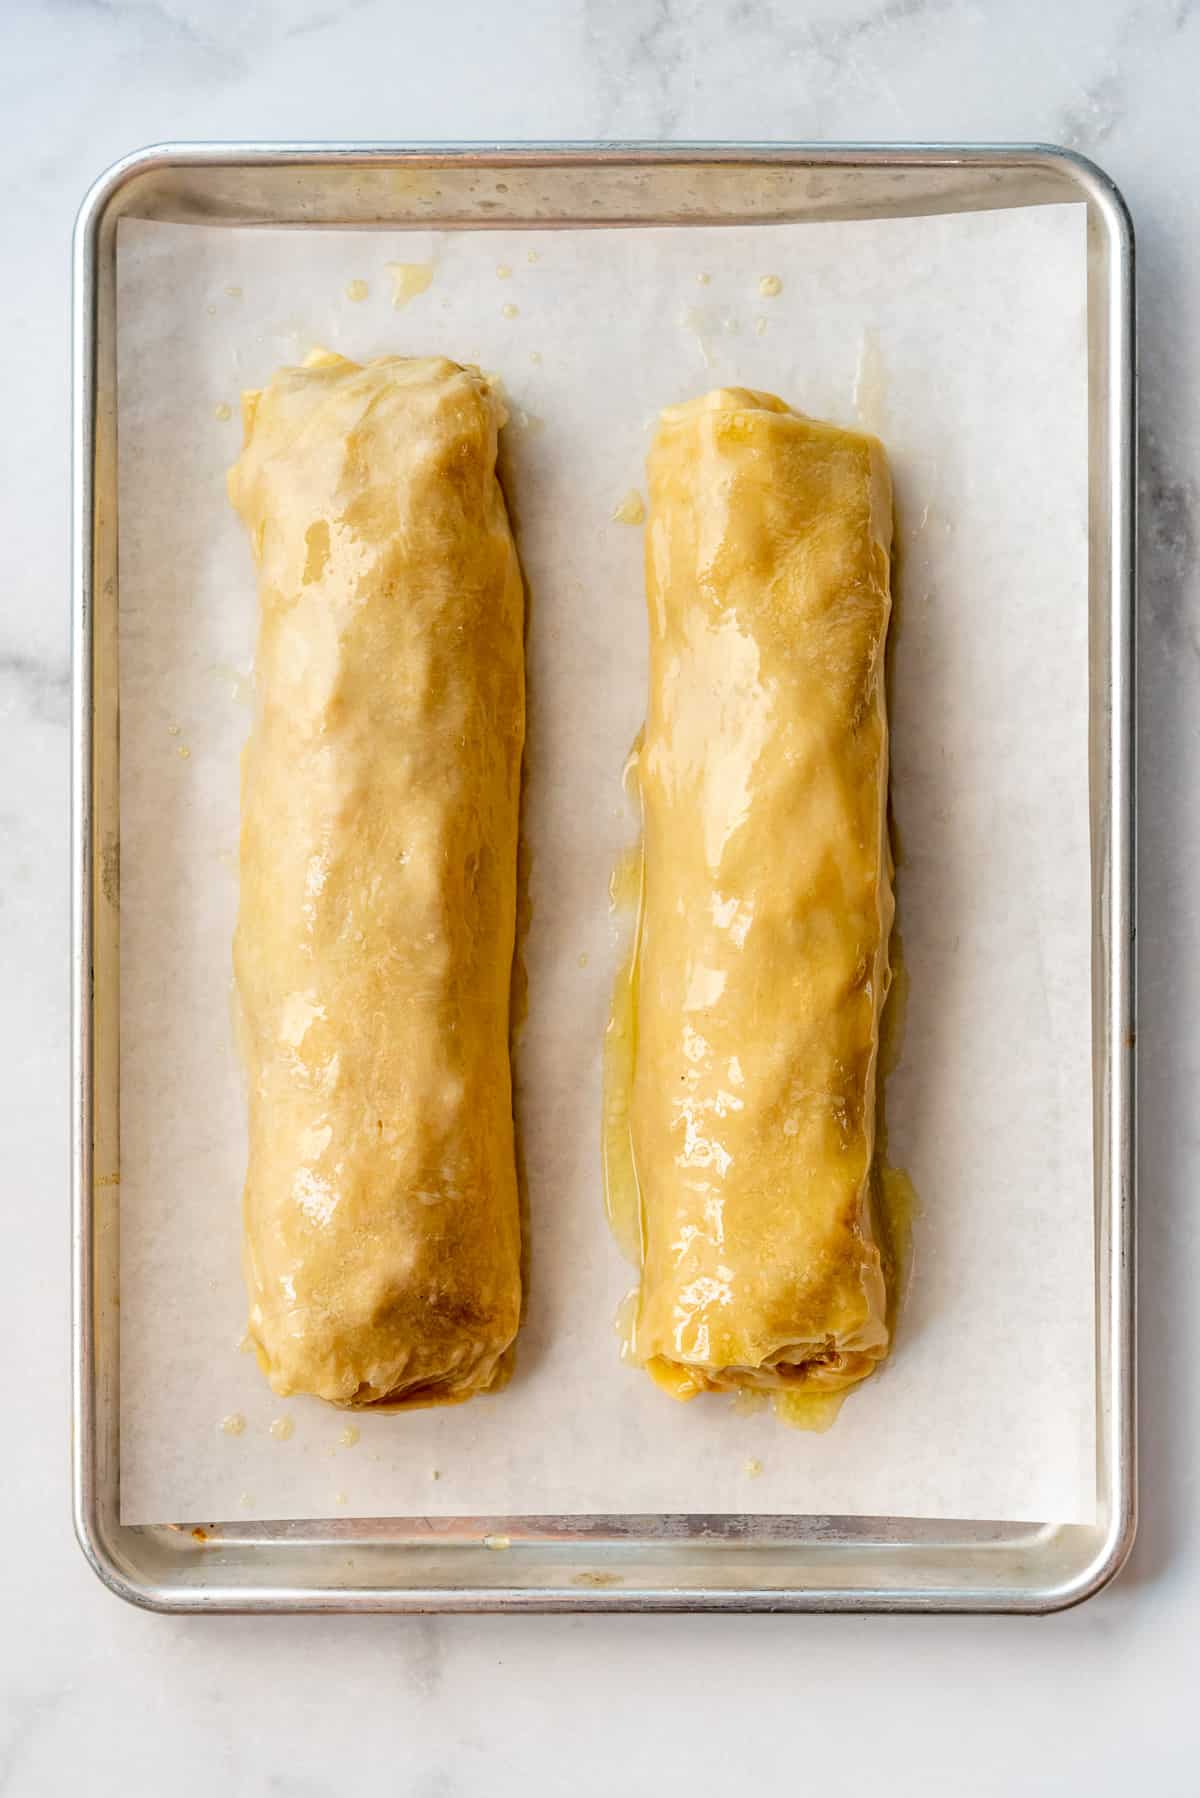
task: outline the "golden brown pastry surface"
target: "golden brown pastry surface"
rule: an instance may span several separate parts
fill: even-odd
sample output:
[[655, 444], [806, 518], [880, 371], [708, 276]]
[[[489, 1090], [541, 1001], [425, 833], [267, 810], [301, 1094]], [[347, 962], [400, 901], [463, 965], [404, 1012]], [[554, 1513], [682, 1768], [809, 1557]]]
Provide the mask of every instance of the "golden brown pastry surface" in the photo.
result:
[[870, 1215], [877, 1050], [892, 912], [883, 659], [889, 613], [890, 485], [884, 454], [875, 439], [797, 415], [772, 395], [725, 389], [664, 413], [650, 456], [646, 570], [650, 635], [649, 708], [636, 768], [643, 815], [642, 891], [633, 968], [628, 1133], [640, 1225], [642, 1267], [633, 1352], [660, 1384], [682, 1398], [716, 1386], [836, 1391], [864, 1377], [886, 1352], [885, 1287]]
[[519, 567], [495, 470], [500, 408], [484, 379], [446, 360], [385, 358], [364, 367], [322, 352], [245, 398], [246, 444], [228, 485], [252, 539], [260, 587], [255, 719], [242, 761], [241, 898], [233, 956], [249, 1085], [249, 1162], [243, 1203], [251, 1334], [273, 1387], [346, 1404], [453, 1402], [489, 1387], [504, 1375], [520, 1308], [520, 1233], [510, 1090], [509, 1013], [515, 918], [519, 778], [524, 726], [523, 597]]

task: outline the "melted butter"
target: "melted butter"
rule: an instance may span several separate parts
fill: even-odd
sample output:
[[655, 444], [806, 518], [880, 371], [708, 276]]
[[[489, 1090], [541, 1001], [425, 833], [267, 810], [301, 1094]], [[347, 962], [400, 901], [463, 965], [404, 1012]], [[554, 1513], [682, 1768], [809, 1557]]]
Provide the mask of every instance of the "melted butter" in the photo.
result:
[[269, 1427], [269, 1433], [275, 1439], [281, 1441], [290, 1440], [294, 1434], [295, 1428], [294, 1420], [289, 1416], [285, 1416], [273, 1420]]
[[646, 1371], [657, 1385], [675, 1399], [686, 1402], [705, 1390], [704, 1376], [677, 1362], [671, 1361], [661, 1356], [653, 1356], [645, 1362]]
[[898, 929], [893, 929], [890, 942], [891, 982], [881, 1016], [878, 1067], [880, 1079], [885, 1081], [899, 1065], [903, 1040], [910, 986], [910, 979], [904, 956], [902, 938]]
[[750, 1458], [745, 1463], [744, 1471], [749, 1478], [754, 1479], [760, 1477], [763, 1472], [763, 1464], [761, 1460], [756, 1458]]
[[876, 1135], [871, 1187], [872, 1212], [887, 1289], [887, 1319], [890, 1336], [894, 1337], [897, 1317], [907, 1293], [912, 1271], [914, 1226], [922, 1211], [919, 1196], [907, 1171], [889, 1162], [886, 1108], [886, 1082], [900, 1063], [910, 981], [899, 930], [893, 929], [890, 943], [891, 983], [881, 1016], [876, 1105]]
[[701, 353], [705, 366], [710, 368], [715, 365], [715, 358], [711, 350], [708, 321], [704, 313], [695, 307], [688, 307], [681, 316], [680, 323], [684, 329], [694, 336]]
[[741, 1387], [733, 1393], [730, 1407], [736, 1415], [745, 1416], [757, 1414], [766, 1408], [769, 1402], [767, 1393], [760, 1389], [749, 1387]]
[[764, 298], [776, 298], [782, 292], [783, 282], [779, 276], [772, 274], [767, 274], [760, 279], [758, 285], [758, 293]]
[[642, 1253], [641, 1200], [630, 1137], [629, 1108], [636, 1044], [635, 966], [632, 952], [616, 977], [603, 1047], [602, 1155], [605, 1204], [609, 1227], [623, 1255], [635, 1266], [640, 1266]]
[[392, 281], [392, 304], [395, 309], [403, 309], [413, 300], [428, 289], [433, 279], [434, 267], [432, 263], [389, 262], [386, 267]]
[[788, 1427], [808, 1432], [823, 1433], [832, 1426], [851, 1387], [835, 1391], [823, 1391], [813, 1388], [795, 1388], [771, 1394], [771, 1401], [776, 1417]]
[[613, 1321], [613, 1327], [619, 1341], [619, 1356], [622, 1362], [636, 1363], [636, 1338], [639, 1289], [634, 1286], [626, 1293], [617, 1306]]
[[641, 525], [645, 519], [645, 506], [641, 495], [637, 489], [630, 489], [612, 512], [612, 518], [614, 522], [635, 526]]
[[510, 279], [513, 271], [510, 265], [504, 264], [499, 264], [496, 268], [495, 272], [498, 279], [505, 280]]
[[912, 1272], [914, 1225], [923, 1213], [920, 1198], [908, 1173], [901, 1168], [879, 1162], [877, 1169], [876, 1199], [878, 1232], [889, 1298], [889, 1328], [894, 1334], [896, 1314], [906, 1296]]
[[243, 1414], [237, 1413], [230, 1413], [222, 1419], [220, 1427], [222, 1432], [231, 1436], [241, 1436], [246, 1430], [246, 1420]]
[[[642, 895], [643, 859], [640, 841], [620, 854], [610, 877], [609, 895], [612, 912], [623, 915], [632, 924], [629, 949], [614, 982], [603, 1046], [602, 1115], [602, 1169], [606, 1212], [610, 1228], [623, 1255], [639, 1268], [642, 1260], [642, 1207], [629, 1125], [629, 1112], [636, 1048], [636, 991], [638, 927]], [[636, 794], [640, 735], [623, 769], [623, 785], [628, 796]], [[637, 1296], [635, 1289], [632, 1312], [626, 1312], [628, 1353], [623, 1346], [623, 1358], [632, 1358]]]
[[513, 320], [519, 316], [519, 307], [510, 301], [501, 307], [501, 316], [507, 320]]
[[215, 405], [213, 412], [214, 418], [219, 422], [225, 422], [231, 419], [232, 415], [231, 407], [226, 402], [222, 402]]
[[358, 278], [350, 281], [346, 286], [345, 293], [347, 299], [355, 303], [361, 303], [369, 297], [369, 285], [366, 280]]
[[610, 907], [615, 911], [636, 911], [640, 900], [642, 873], [642, 857], [640, 843], [622, 852], [613, 868], [609, 885]]
[[352, 1425], [346, 1427], [341, 1433], [339, 1439], [339, 1445], [346, 1448], [356, 1446], [360, 1439], [360, 1431]]

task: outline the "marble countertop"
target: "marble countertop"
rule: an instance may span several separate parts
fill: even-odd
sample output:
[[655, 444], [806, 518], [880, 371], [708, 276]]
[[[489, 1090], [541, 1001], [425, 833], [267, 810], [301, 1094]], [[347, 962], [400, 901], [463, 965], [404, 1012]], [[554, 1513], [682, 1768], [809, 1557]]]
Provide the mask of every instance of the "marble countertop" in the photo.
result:
[[[1200, 1719], [1189, 1668], [1200, 1596], [1200, 1310], [1197, 1306], [1200, 880], [1200, 411], [1200, 215], [1192, 188], [1200, 59], [1200, 7], [1191, 0], [810, 0], [443, 0], [432, 8], [368, 0], [12, 0], [0, 19], [5, 182], [0, 285], [7, 451], [0, 503], [9, 573], [0, 610], [0, 978], [8, 1250], [0, 1273], [7, 1459], [0, 1500], [6, 1542], [0, 1634], [0, 1793], [36, 1798], [64, 1793], [315, 1797], [367, 1789], [417, 1795], [708, 1791], [724, 1786], [935, 1793], [1125, 1792], [1133, 1775], [1165, 1795], [1195, 1791]], [[68, 671], [68, 243], [75, 206], [93, 175], [127, 149], [165, 138], [612, 138], [1036, 139], [1071, 144], [1102, 162], [1125, 191], [1138, 230], [1143, 408], [1140, 790], [1142, 1526], [1132, 1563], [1113, 1589], [1056, 1619], [596, 1618], [171, 1619], [135, 1613], [106, 1594], [87, 1569], [70, 1534], [67, 1467]]]

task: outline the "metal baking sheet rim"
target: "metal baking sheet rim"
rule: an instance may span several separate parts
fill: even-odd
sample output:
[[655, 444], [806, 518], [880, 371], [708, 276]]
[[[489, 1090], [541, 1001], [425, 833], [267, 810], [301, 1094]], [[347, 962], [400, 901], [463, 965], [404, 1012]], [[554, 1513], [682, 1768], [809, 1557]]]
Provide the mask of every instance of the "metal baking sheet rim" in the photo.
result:
[[[241, 144], [158, 145], [118, 161], [90, 189], [77, 220], [73, 255], [72, 1324], [72, 1463], [75, 1533], [94, 1572], [120, 1598], [157, 1611], [444, 1610], [1053, 1612], [1090, 1598], [1120, 1572], [1136, 1528], [1134, 981], [1135, 368], [1132, 227], [1121, 194], [1101, 169], [1070, 151], [1042, 145], [591, 144], [333, 145]], [[542, 227], [745, 219], [728, 201], [745, 187], [753, 217], [873, 216], [1079, 200], [1088, 204], [1090, 741], [1093, 879], [1093, 1076], [1096, 1188], [1098, 1522], [1093, 1526], [1035, 1526], [853, 1518], [698, 1518], [352, 1519], [315, 1523], [131, 1526], [119, 1522], [118, 1194], [92, 1181], [97, 1137], [116, 1143], [119, 1094], [117, 1026], [119, 834], [115, 681], [104, 676], [116, 667], [115, 222], [122, 213], [248, 224], [378, 224], [389, 177], [415, 166], [476, 187], [499, 172], [549, 181], [591, 182], [590, 210], [536, 213]], [[763, 171], [797, 188], [789, 208], [764, 214], [753, 209]], [[721, 174], [724, 208], [694, 210], [694, 194]], [[522, 222], [493, 199], [474, 225]], [[385, 222], [428, 226], [430, 218], [391, 211]]]

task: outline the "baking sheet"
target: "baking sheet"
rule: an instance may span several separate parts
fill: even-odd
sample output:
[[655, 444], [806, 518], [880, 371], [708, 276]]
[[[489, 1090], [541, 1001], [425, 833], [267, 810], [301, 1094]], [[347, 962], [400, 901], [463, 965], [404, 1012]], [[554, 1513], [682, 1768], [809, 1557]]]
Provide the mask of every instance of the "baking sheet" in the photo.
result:
[[[1087, 691], [1085, 213], [1073, 206], [913, 220], [587, 233], [240, 232], [124, 221], [119, 242], [122, 990], [121, 1510], [124, 1522], [409, 1514], [822, 1513], [1088, 1522], [1095, 1510]], [[501, 374], [513, 409], [504, 466], [530, 592], [527, 828], [532, 859], [528, 1018], [517, 1059], [518, 1105], [529, 1192], [533, 1274], [516, 1378], [504, 1394], [447, 1411], [356, 1417], [273, 1395], [239, 1344], [245, 1319], [238, 1258], [245, 1119], [229, 1009], [240, 747], [248, 725], [255, 609], [250, 554], [224, 497], [224, 470], [238, 450], [237, 393], [319, 342], [352, 355], [444, 352]], [[645, 646], [639, 532], [611, 515], [641, 479], [648, 429], [659, 407], [728, 382], [770, 388], [810, 412], [879, 429], [891, 452], [898, 502], [898, 617], [891, 697], [899, 914], [911, 985], [902, 1061], [887, 1090], [891, 1159], [909, 1170], [921, 1198], [912, 1280], [893, 1357], [823, 1436], [802, 1435], [720, 1397], [679, 1408], [618, 1362], [612, 1316], [631, 1279], [604, 1227], [598, 1150], [601, 1035], [625, 927], [607, 913], [608, 872], [634, 832], [619, 773], [645, 704]], [[429, 288], [395, 309], [392, 262], [432, 265]]]

